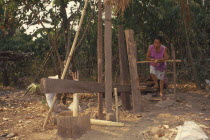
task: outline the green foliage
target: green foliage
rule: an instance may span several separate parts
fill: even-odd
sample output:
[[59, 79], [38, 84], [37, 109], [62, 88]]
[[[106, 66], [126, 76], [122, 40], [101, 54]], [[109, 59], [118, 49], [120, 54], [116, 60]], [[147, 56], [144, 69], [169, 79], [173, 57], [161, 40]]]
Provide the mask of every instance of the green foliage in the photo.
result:
[[40, 85], [33, 83], [31, 84], [27, 87], [27, 90], [32, 93], [36, 93], [40, 91]]
[[[40, 70], [40, 68], [50, 49], [54, 45], [56, 45], [62, 61], [66, 58], [68, 47], [72, 45], [74, 37], [81, 14], [82, 9], [84, 5], [84, 0], [76, 0], [72, 1], [68, 0], [43, 0], [39, 1], [35, 0], [26, 1], [16, 0], [12, 0], [8, 3], [5, 3], [4, 0], [0, 0], [0, 26], [5, 27], [0, 29], [0, 51], [13, 51], [30, 52], [34, 53], [33, 57], [27, 61], [17, 62], [11, 62], [7, 63], [10, 74], [10, 79], [18, 79], [17, 81], [24, 77], [28, 77], [28, 83], [32, 82], [35, 76]], [[153, 38], [157, 35], [163, 36], [165, 45], [169, 48], [169, 54], [171, 50], [170, 46], [172, 42], [176, 50], [176, 57], [179, 59], [183, 59], [185, 63], [178, 65], [178, 75], [184, 79], [191, 80], [191, 67], [188, 63], [188, 59], [186, 45], [186, 34], [184, 30], [183, 18], [181, 17], [179, 1], [175, 0], [133, 0], [130, 5], [126, 10], [123, 17], [119, 15], [112, 19], [112, 28], [113, 68], [114, 76], [115, 80], [119, 73], [117, 29], [118, 25], [123, 24], [125, 29], [133, 29], [135, 32], [135, 38], [138, 50], [138, 60], [145, 60], [145, 56], [149, 45], [153, 42]], [[189, 34], [193, 57], [196, 62], [196, 67], [199, 73], [200, 80], [202, 81], [209, 76], [208, 74], [210, 70], [206, 67], [208, 55], [210, 52], [209, 44], [210, 46], [210, 1], [206, 0], [204, 4], [198, 0], [190, 0], [190, 10], [191, 18]], [[81, 79], [91, 79], [96, 80], [97, 70], [97, 3], [91, 1], [88, 7], [79, 38], [80, 41], [87, 25], [90, 21], [90, 25], [88, 28], [80, 45], [76, 50], [73, 57], [73, 64], [75, 68], [81, 72]], [[38, 78], [59, 74], [58, 70], [59, 64], [55, 53], [53, 53], [46, 65], [45, 70]], [[47, 23], [52, 26], [43, 27], [38, 29], [30, 35], [24, 34], [25, 30], [21, 28], [23, 24], [30, 26], [35, 25], [42, 25], [42, 23]], [[141, 65], [140, 72], [141, 77], [147, 77], [148, 65]], [[70, 9], [70, 13], [66, 13], [65, 10], [68, 4], [74, 2], [75, 4]], [[52, 7], [50, 8], [46, 8], [49, 3]], [[70, 37], [68, 41], [67, 38], [68, 34]], [[93, 17], [89, 16], [93, 13]], [[70, 14], [70, 17], [65, 15]]]

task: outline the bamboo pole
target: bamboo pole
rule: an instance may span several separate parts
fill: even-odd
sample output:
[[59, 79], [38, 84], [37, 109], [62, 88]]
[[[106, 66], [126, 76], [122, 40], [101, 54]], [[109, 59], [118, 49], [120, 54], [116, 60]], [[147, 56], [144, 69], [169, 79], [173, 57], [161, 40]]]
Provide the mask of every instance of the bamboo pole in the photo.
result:
[[[143, 63], [147, 63], [154, 62], [156, 61], [137, 61], [138, 64]], [[174, 60], [167, 60], [164, 62], [174, 62]], [[175, 60], [175, 62], [183, 62], [180, 60]]]
[[110, 126], [115, 126], [118, 127], [116, 126], [121, 127], [125, 126], [125, 124], [120, 122], [115, 122], [102, 120], [92, 119], [90, 120], [91, 122], [91, 124], [96, 125]]
[[[72, 47], [68, 56], [67, 61], [64, 68], [61, 78], [62, 79], [64, 79], [68, 68], [74, 52], [77, 41], [79, 34], [79, 32], [81, 28], [85, 14], [88, 3], [88, 0], [86, 0], [85, 3], [85, 4], [80, 20], [79, 26], [74, 39]], [[44, 123], [43, 128], [46, 128], [47, 123], [54, 107], [55, 103], [57, 99], [57, 94], [56, 94], [53, 100], [53, 101], [52, 105], [48, 113]]]
[[115, 101], [116, 111], [116, 121], [118, 122], [119, 121], [119, 117], [118, 106], [118, 101], [117, 88], [114, 88]]

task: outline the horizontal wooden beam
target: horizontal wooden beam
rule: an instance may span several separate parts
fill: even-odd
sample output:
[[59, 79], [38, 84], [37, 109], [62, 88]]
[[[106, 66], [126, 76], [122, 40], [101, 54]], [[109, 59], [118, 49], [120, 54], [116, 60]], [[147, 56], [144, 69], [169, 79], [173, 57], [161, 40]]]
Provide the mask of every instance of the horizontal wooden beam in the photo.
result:
[[[92, 93], [105, 92], [105, 88], [104, 84], [90, 81], [78, 81], [70, 80], [52, 79], [45, 78], [41, 79], [41, 91], [45, 93]], [[119, 92], [130, 92], [130, 88], [129, 84], [128, 86], [117, 85], [113, 85], [113, 88], [117, 88]]]
[[[63, 79], [65, 80], [58, 79], [54, 79], [42, 78], [40, 83], [41, 91], [44, 93], [96, 93], [100, 92], [104, 93], [105, 91], [105, 87], [104, 83], [99, 83], [92, 81], [79, 81], [69, 80]], [[118, 92], [122, 92], [129, 93], [131, 92], [131, 88], [130, 85], [113, 85], [113, 89], [116, 88], [117, 88]], [[145, 91], [149, 91], [152, 90], [145, 87], [145, 86], [142, 86], [137, 89]]]
[[[154, 61], [137, 61], [138, 65], [140, 63], [145, 63], [156, 62]], [[173, 60], [166, 60], [166, 62], [173, 62]], [[183, 62], [180, 60], [175, 60], [175, 62]]]

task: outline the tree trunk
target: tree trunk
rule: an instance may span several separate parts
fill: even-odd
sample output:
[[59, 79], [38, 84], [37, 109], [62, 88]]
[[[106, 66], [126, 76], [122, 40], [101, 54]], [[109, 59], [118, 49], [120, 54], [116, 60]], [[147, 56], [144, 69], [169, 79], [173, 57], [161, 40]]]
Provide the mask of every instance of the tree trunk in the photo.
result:
[[[62, 19], [62, 25], [61, 26], [63, 27], [64, 35], [65, 44], [66, 50], [71, 50], [69, 48], [71, 47], [69, 46], [68, 45], [68, 35], [70, 22], [69, 24], [66, 11], [67, 3], [65, 3], [65, 0], [60, 0], [60, 16]], [[68, 55], [69, 51], [67, 51], [66, 58]]]
[[104, 38], [105, 50], [105, 97], [106, 113], [110, 113], [112, 110], [112, 39], [111, 22], [111, 5], [106, 4], [106, 1], [105, 4], [105, 34]]
[[[103, 42], [102, 27], [102, 9], [101, 0], [98, 0], [98, 26], [97, 43], [97, 49], [98, 71], [98, 83], [102, 83], [103, 79], [102, 75], [103, 71], [103, 54], [102, 56], [103, 50], [103, 44], [102, 40]], [[98, 118], [101, 119], [103, 118], [103, 93], [98, 93]]]
[[57, 135], [58, 135], [60, 139], [71, 138], [78, 138], [82, 136], [84, 134], [89, 130], [91, 129], [90, 120], [90, 114], [80, 114], [79, 116], [75, 117], [72, 116], [72, 112], [63, 112], [59, 114], [58, 115], [57, 120], [57, 124], [58, 130]]
[[3, 61], [3, 73], [2, 77], [3, 81], [3, 86], [5, 86], [5, 87], [10, 85], [8, 73], [7, 68], [5, 63]]
[[187, 44], [186, 48], [187, 46], [187, 51], [189, 58], [190, 64], [192, 68], [192, 71], [193, 75], [196, 85], [196, 86], [199, 90], [201, 87], [198, 77], [197, 72], [195, 65], [195, 61], [193, 60], [191, 48], [189, 40], [189, 34], [188, 29], [185, 22], [184, 23], [186, 36]]

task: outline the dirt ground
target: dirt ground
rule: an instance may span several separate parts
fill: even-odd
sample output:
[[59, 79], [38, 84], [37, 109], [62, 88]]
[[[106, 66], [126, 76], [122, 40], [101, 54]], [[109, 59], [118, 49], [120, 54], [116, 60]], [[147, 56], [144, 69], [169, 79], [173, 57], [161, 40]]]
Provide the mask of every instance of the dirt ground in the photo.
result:
[[[194, 85], [190, 84], [185, 85], [179, 85], [178, 93], [180, 96], [180, 102], [174, 102], [174, 97], [170, 88], [166, 91], [168, 98], [166, 101], [158, 101], [150, 100], [150, 95], [144, 96], [142, 102], [144, 109], [140, 114], [135, 115], [130, 111], [123, 111], [120, 106], [120, 121], [125, 123], [125, 127], [112, 127], [92, 125], [91, 130], [82, 136], [79, 140], [140, 140], [171, 140], [175, 138], [177, 134], [177, 126], [183, 125], [185, 121], [194, 121], [202, 128], [208, 137], [210, 137], [210, 92], [202, 90], [196, 90]], [[42, 127], [48, 108], [44, 95], [30, 94], [23, 96], [24, 91], [11, 88], [6, 88], [0, 87], [0, 139], [23, 140], [56, 140], [57, 138], [56, 131], [57, 133], [56, 125], [54, 125], [52, 119], [51, 120], [45, 131]], [[95, 115], [97, 103], [97, 96], [92, 94], [82, 95], [81, 108], [87, 112], [91, 112], [91, 116]], [[14, 135], [9, 138], [4, 137], [9, 134]], [[72, 102], [72, 98], [69, 99], [68, 103]]]

